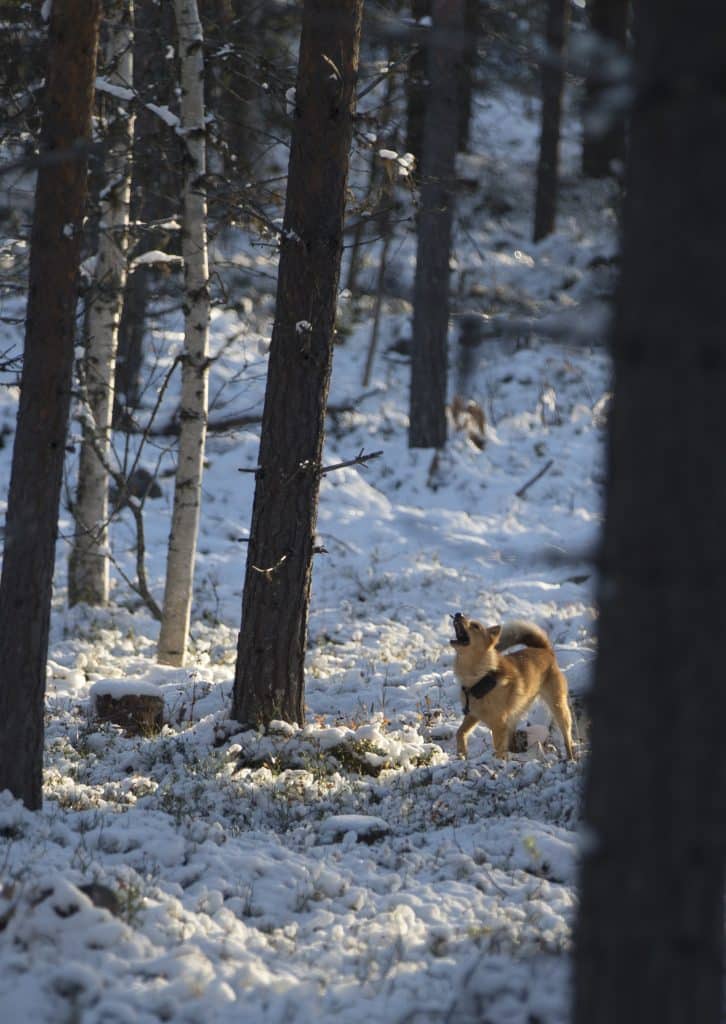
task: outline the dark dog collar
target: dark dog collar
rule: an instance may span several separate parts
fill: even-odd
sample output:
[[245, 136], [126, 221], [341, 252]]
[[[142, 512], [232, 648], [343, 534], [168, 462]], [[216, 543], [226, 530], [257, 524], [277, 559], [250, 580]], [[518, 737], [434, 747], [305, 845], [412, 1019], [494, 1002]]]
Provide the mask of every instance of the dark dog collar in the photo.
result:
[[462, 687], [465, 695], [465, 705], [464, 710], [467, 715], [469, 712], [469, 702], [471, 696], [476, 699], [480, 699], [485, 696], [497, 685], [498, 677], [496, 671], [490, 671], [469, 688]]

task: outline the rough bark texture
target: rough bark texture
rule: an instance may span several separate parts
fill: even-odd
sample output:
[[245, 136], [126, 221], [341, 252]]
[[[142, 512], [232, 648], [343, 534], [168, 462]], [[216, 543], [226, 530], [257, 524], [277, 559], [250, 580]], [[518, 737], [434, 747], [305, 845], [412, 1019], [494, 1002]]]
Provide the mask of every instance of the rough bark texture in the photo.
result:
[[546, 35], [546, 52], [543, 57], [542, 72], [542, 96], [541, 129], [537, 170], [534, 226], [533, 237], [535, 242], [553, 232], [555, 228], [558, 184], [558, 162], [565, 55], [569, 23], [570, 0], [548, 0]]
[[626, 54], [629, 0], [588, 0], [587, 9], [590, 30], [596, 35], [594, 55], [587, 72], [582, 163], [583, 174], [590, 177], [604, 177], [613, 173], [614, 161], [622, 162], [625, 158], [626, 124], [623, 112], [607, 112], [608, 92], [623, 72], [617, 67], [613, 67], [612, 61]]
[[425, 117], [416, 269], [414, 288], [413, 337], [411, 375], [409, 447], [441, 447], [446, 441], [447, 342], [449, 313], [449, 265], [455, 190], [455, 168], [459, 123], [458, 110], [460, 73], [465, 41], [465, 0], [433, 0], [433, 25], [428, 50], [429, 57], [428, 74], [430, 84]]
[[196, 549], [199, 521], [207, 416], [209, 300], [206, 219], [206, 148], [204, 118], [204, 69], [202, 45], [203, 36], [196, 0], [175, 0], [181, 64], [181, 121], [185, 152], [182, 247], [185, 271], [185, 329], [178, 455], [171, 529], [168, 551], [164, 603], [158, 649], [158, 661], [172, 665], [183, 665], [190, 621]]
[[78, 271], [86, 179], [85, 145], [89, 136], [100, 6], [97, 0], [66, 0], [53, 3], [50, 23], [41, 153], [79, 146], [77, 155], [59, 164], [41, 167], [38, 174], [31, 241], [29, 288], [21, 394], [8, 501], [0, 598], [0, 790], [7, 788], [33, 810], [42, 804], [43, 713], [48, 636], [58, 512], [72, 376]]
[[255, 724], [281, 718], [302, 723], [304, 716], [304, 659], [326, 403], [331, 365], [348, 163], [354, 111], [362, 0], [305, 0], [285, 212], [279, 267], [276, 316], [272, 337], [259, 459], [245, 581], [232, 714], [240, 723]]
[[[105, 185], [102, 192], [97, 261], [86, 314], [86, 352], [81, 376], [85, 410], [76, 497], [74, 505], [75, 533], [69, 564], [68, 595], [71, 606], [82, 601], [91, 605], [105, 605], [109, 598], [108, 460], [111, 448], [111, 428], [114, 400], [114, 382], [119, 329], [126, 282], [134, 118], [130, 99], [111, 94], [100, 99], [108, 109], [104, 164]], [[104, 77], [115, 88], [130, 90], [133, 85], [133, 0], [105, 0], [105, 17], [107, 38], [103, 60]]]
[[723, 257], [723, 227], [726, 222], [726, 95], [722, 71], [726, 40], [726, 6], [706, 0], [691, 5], [686, 19], [679, 4], [641, 0], [625, 211], [622, 271], [614, 333], [615, 396], [611, 422], [606, 524], [601, 557], [599, 650], [592, 706], [592, 746], [586, 793], [588, 846], [582, 867], [580, 913], [577, 931], [575, 1020], [577, 1024], [720, 1023], [722, 998], [726, 840], [726, 697], [720, 651], [726, 627], [723, 581], [726, 568], [726, 477], [721, 460], [726, 394], [726, 263]]

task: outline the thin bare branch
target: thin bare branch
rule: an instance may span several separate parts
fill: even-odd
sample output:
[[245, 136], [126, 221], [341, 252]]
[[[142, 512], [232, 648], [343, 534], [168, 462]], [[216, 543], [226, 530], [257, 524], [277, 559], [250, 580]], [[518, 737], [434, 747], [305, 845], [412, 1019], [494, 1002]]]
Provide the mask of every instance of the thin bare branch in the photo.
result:
[[545, 465], [531, 478], [515, 493], [518, 498], [523, 498], [525, 495], [527, 490], [550, 470], [554, 463], [554, 459], [549, 459]]
[[360, 100], [384, 81], [396, 70], [402, 65], [407, 64], [418, 48], [414, 48], [403, 55], [399, 58], [389, 63], [386, 69], [383, 71], [357, 93], [357, 100], [359, 103]]
[[161, 621], [161, 611], [150, 590], [146, 573], [145, 558], [146, 550], [143, 517], [143, 498], [140, 502], [127, 493], [127, 477], [112, 465], [106, 456], [94, 432], [90, 431], [89, 438], [94, 452], [117, 488], [120, 502], [130, 509], [135, 521], [137, 538], [136, 545], [136, 566], [137, 580], [135, 584], [123, 570], [116, 559], [112, 559], [114, 566], [127, 584], [142, 600], [157, 621]]
[[364, 469], [368, 462], [383, 455], [383, 451], [381, 450], [365, 454], [362, 448], [358, 455], [352, 459], [329, 465], [320, 469], [320, 475], [324, 475], [331, 472], [354, 465], [361, 465]]

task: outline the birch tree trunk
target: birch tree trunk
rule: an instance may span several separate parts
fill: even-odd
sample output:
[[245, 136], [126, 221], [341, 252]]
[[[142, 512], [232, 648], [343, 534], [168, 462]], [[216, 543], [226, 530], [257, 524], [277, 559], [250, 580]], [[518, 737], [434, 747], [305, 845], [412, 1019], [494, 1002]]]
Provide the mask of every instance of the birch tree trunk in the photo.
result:
[[97, 0], [56, 0], [51, 9], [40, 156], [61, 157], [41, 165], [38, 173], [31, 238], [29, 282], [21, 392], [6, 518], [0, 598], [0, 791], [7, 789], [33, 810], [41, 807], [46, 667], [56, 533], [73, 367], [78, 271], [86, 188], [87, 144], [89, 140], [100, 6]]
[[243, 724], [267, 724], [274, 718], [304, 722], [304, 664], [326, 405], [333, 353], [333, 336], [342, 244], [349, 152], [352, 134], [363, 0], [305, 0], [277, 289], [276, 312], [271, 344], [252, 520], [248, 549], [233, 699], [232, 717]]
[[84, 398], [83, 439], [81, 447], [76, 498], [74, 509], [75, 534], [69, 562], [68, 603], [106, 604], [109, 598], [108, 473], [105, 467], [110, 454], [116, 356], [127, 269], [134, 116], [131, 108], [133, 77], [133, 0], [106, 0], [105, 9], [107, 40], [104, 52], [104, 80], [112, 91], [105, 99], [109, 106], [104, 174], [107, 182], [101, 195], [100, 231], [96, 266], [86, 318], [86, 352], [81, 375]]
[[208, 343], [209, 303], [206, 222], [206, 148], [204, 118], [204, 94], [203, 35], [196, 0], [175, 0], [181, 67], [181, 129], [184, 146], [184, 168], [182, 250], [185, 269], [185, 325], [180, 432], [172, 524], [169, 542], [164, 602], [157, 656], [161, 663], [180, 666], [184, 663], [191, 610], [195, 556], [200, 513], [202, 476], [207, 417]]

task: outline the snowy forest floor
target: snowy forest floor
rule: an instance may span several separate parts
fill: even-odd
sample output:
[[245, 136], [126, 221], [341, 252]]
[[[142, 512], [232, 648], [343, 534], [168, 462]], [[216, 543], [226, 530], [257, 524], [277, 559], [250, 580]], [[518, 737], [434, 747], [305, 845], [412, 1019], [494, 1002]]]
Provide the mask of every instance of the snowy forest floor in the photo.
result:
[[[322, 484], [312, 596], [306, 688], [308, 725], [245, 734], [228, 718], [254, 476], [260, 427], [253, 425], [209, 435], [190, 656], [185, 670], [159, 667], [154, 660], [158, 626], [115, 571], [114, 605], [106, 610], [66, 609], [67, 544], [59, 541], [48, 680], [45, 809], [32, 815], [5, 794], [0, 798], [0, 1006], [4, 1020], [124, 1024], [166, 1021], [212, 1024], [332, 1022], [560, 1024], [566, 1020], [586, 720], [577, 714], [578, 762], [561, 761], [559, 734], [504, 763], [496, 760], [485, 728], [473, 734], [468, 763], [456, 759], [453, 736], [462, 716], [452, 668], [450, 615], [459, 609], [488, 623], [528, 617], [549, 631], [576, 702], [588, 682], [594, 655], [593, 552], [601, 521], [604, 430], [610, 374], [598, 306], [611, 288], [615, 235], [614, 197], [606, 186], [576, 180], [577, 139], [566, 137], [560, 231], [535, 247], [529, 241], [537, 128], [535, 107], [511, 93], [477, 100], [478, 187], [460, 201], [453, 286], [456, 310], [488, 314], [485, 336], [464, 367], [452, 324], [451, 388], [480, 403], [488, 419], [483, 449], [455, 427], [441, 453], [407, 449], [408, 363], [402, 344], [409, 332], [413, 239], [403, 231], [390, 252], [402, 297], [388, 300], [371, 385], [361, 386], [373, 300], [341, 297], [342, 344], [336, 347], [325, 461], [331, 463], [382, 448], [378, 461], [329, 474]], [[229, 245], [223, 272], [240, 308], [213, 312], [212, 419], [260, 412], [273, 307], [271, 294], [242, 301], [246, 284], [269, 269], [269, 256]], [[160, 688], [168, 719], [160, 734], [130, 738], [94, 719], [90, 688], [107, 680]], [[145, 502], [149, 578], [161, 596], [173, 490], [173, 438], [152, 437], [140, 461], [159, 475], [163, 497]], [[152, 398], [181, 343], [180, 314], [158, 314], [152, 334], [148, 370]], [[122, 569], [133, 577], [135, 532], [127, 510], [113, 526], [113, 549]], [[13, 431], [17, 391], [0, 393], [0, 427]], [[8, 434], [0, 456], [0, 494], [7, 494], [11, 446]], [[178, 395], [173, 384], [165, 397], [161, 421], [169, 421]], [[378, 248], [371, 246], [363, 272], [373, 281]], [[72, 524], [64, 507], [60, 534], [68, 538]], [[551, 461], [547, 471], [518, 498], [516, 494]], [[543, 708], [533, 709], [532, 722], [548, 722]]]

